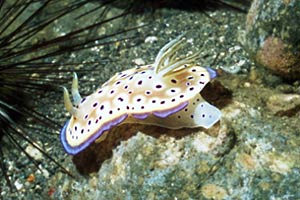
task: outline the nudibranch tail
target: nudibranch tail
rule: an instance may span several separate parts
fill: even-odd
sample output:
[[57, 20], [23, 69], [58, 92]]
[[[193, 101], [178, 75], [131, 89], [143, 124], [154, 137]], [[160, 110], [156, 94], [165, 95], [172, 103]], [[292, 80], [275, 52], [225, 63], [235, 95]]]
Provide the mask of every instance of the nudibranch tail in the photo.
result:
[[79, 93], [78, 86], [78, 78], [76, 72], [74, 72], [73, 75], [72, 87], [71, 91], [73, 99], [74, 104], [77, 105], [78, 105], [82, 98], [81, 97]]
[[203, 127], [207, 129], [211, 127], [217, 122], [220, 120], [221, 116], [222, 115], [220, 110], [219, 109], [204, 101], [197, 105], [194, 111], [194, 121], [197, 126], [199, 126]]

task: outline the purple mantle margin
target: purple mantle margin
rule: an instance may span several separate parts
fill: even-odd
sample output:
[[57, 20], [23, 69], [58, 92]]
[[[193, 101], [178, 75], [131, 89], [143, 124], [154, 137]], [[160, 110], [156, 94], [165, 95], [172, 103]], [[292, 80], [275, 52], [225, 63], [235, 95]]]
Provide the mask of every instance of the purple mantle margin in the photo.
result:
[[172, 114], [173, 114], [181, 110], [187, 106], [188, 105], [188, 101], [184, 102], [173, 108], [161, 111], [154, 111], [153, 114], [154, 115], [157, 117], [161, 118], [165, 118]]
[[111, 127], [119, 124], [126, 119], [128, 115], [126, 114], [123, 115], [116, 119], [103, 125], [97, 132], [98, 133], [93, 134], [87, 141], [75, 147], [70, 146], [66, 140], [66, 130], [69, 123], [69, 119], [66, 123], [61, 131], [60, 136], [61, 142], [66, 152], [71, 155], [74, 155], [80, 152], [86, 148], [99, 137], [101, 136], [103, 132], [110, 129]]
[[141, 114], [132, 114], [132, 115], [134, 118], [142, 120], [147, 118], [149, 115], [149, 113], [145, 113]]

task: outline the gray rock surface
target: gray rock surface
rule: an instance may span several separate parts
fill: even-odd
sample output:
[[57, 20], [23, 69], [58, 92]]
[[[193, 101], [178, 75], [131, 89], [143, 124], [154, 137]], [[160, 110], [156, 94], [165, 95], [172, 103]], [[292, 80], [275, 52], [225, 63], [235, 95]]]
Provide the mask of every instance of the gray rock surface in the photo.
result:
[[282, 77], [289, 79], [300, 79], [300, 9], [300, 2], [296, 0], [287, 1], [269, 0], [254, 0], [247, 16], [245, 35], [243, 37], [242, 42], [245, 47], [252, 58], [257, 64], [257, 65], [265, 67], [269, 69], [274, 73]]

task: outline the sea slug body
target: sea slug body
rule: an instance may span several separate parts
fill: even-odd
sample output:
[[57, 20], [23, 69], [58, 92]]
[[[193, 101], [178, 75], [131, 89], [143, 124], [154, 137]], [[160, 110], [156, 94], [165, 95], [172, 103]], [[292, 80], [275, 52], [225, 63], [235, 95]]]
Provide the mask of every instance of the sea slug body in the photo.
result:
[[67, 89], [64, 87], [64, 99], [66, 110], [72, 114], [71, 119], [66, 122], [60, 134], [62, 144], [67, 153], [74, 155], [83, 150], [96, 140], [99, 141], [105, 139], [106, 134], [104, 133], [113, 127], [125, 123], [138, 123], [156, 125], [172, 129], [177, 129], [185, 127], [201, 127], [208, 128], [215, 124], [221, 118], [221, 112], [215, 107], [206, 102], [201, 96], [200, 92], [209, 81], [216, 77], [217, 73], [212, 69], [208, 67], [201, 67], [195, 64], [195, 59], [199, 55], [195, 54], [182, 59], [176, 59], [177, 50], [182, 48], [184, 39], [182, 35], [168, 43], [160, 50], [153, 64], [140, 66], [117, 73], [105, 83], [99, 89], [89, 96], [82, 98], [78, 91], [78, 80], [75, 72], [72, 85], [72, 94], [74, 106], [71, 101]]

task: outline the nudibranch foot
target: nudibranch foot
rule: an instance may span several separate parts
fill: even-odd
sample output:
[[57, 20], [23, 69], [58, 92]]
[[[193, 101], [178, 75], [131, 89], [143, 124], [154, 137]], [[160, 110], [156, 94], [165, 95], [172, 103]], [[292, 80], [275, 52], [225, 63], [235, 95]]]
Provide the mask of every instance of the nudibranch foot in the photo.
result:
[[92, 142], [104, 140], [108, 131], [114, 126], [124, 123], [139, 123], [143, 124], [156, 125], [172, 129], [177, 129], [185, 127], [201, 127], [208, 128], [214, 125], [221, 117], [221, 112], [216, 108], [208, 103], [201, 97], [200, 92], [209, 81], [217, 76], [215, 69], [202, 67], [196, 64], [196, 59], [199, 55], [199, 52], [181, 59], [177, 55], [177, 51], [186, 44], [184, 34], [166, 44], [159, 52], [153, 64], [132, 68], [118, 73], [111, 78], [92, 94], [86, 97], [81, 98], [78, 89], [78, 79], [75, 73], [72, 84], [72, 96], [75, 104], [73, 107], [68, 91], [64, 87], [64, 99], [66, 110], [72, 114], [71, 119], [66, 123], [61, 132], [61, 141], [66, 151], [70, 154], [76, 154], [88, 147]]
[[182, 104], [177, 108], [171, 109], [167, 111], [163, 112], [153, 112], [153, 115], [149, 116], [146, 120], [139, 120], [129, 119], [125, 121], [128, 123], [137, 123], [155, 125], [172, 129], [188, 128], [203, 127], [207, 129], [211, 127], [220, 120], [222, 114], [220, 110], [212, 105], [208, 103], [198, 94], [190, 101]]
[[221, 116], [222, 115], [220, 110], [217, 108], [206, 102], [202, 102], [196, 106], [194, 113], [194, 123], [199, 127], [203, 127], [207, 129], [211, 127], [217, 122], [220, 120]]

